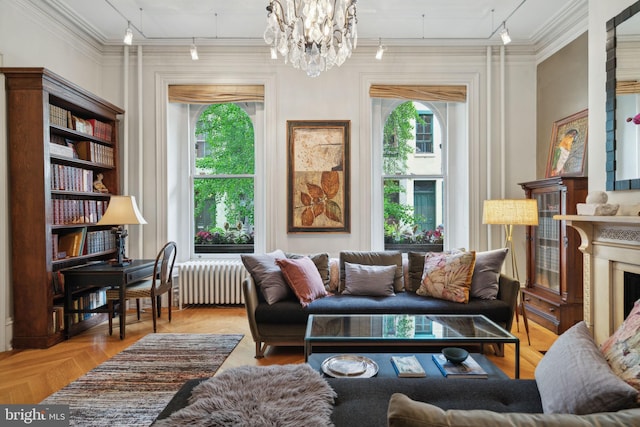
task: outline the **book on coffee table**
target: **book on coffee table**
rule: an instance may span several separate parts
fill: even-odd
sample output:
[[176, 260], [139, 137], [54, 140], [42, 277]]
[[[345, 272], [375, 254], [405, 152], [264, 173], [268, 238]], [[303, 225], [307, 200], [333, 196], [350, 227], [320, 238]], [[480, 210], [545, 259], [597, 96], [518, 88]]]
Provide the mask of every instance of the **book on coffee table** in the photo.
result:
[[433, 361], [445, 377], [450, 378], [488, 378], [488, 373], [469, 355], [465, 361], [459, 364], [455, 364], [447, 360], [443, 354], [434, 354], [432, 357]]
[[425, 377], [426, 373], [424, 369], [414, 354], [409, 356], [391, 356], [391, 362], [399, 378], [400, 377]]

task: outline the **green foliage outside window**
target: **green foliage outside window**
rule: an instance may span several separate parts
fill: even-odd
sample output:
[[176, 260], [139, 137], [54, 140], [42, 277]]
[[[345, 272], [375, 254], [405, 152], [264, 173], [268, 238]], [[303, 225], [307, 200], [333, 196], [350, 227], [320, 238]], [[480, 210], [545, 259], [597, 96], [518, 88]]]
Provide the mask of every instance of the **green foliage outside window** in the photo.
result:
[[[196, 135], [203, 136], [206, 147], [196, 147], [201, 156], [195, 159], [196, 173], [194, 183], [194, 212], [196, 223], [194, 241], [199, 244], [215, 243], [210, 239], [202, 238], [210, 233], [217, 236], [229, 234], [229, 240], [238, 243], [247, 243], [248, 237], [253, 244], [254, 204], [254, 178], [245, 176], [254, 174], [254, 133], [252, 121], [245, 111], [234, 104], [215, 104], [208, 107], [201, 115], [196, 126]], [[232, 175], [245, 175], [236, 177]]]

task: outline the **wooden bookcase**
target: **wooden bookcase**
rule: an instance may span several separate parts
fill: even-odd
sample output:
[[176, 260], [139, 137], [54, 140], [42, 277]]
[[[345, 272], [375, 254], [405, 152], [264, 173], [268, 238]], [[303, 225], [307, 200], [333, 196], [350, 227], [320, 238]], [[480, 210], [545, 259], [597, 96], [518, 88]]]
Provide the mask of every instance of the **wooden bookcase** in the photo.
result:
[[[0, 68], [5, 77], [7, 108], [13, 311], [13, 348], [47, 348], [63, 340], [63, 284], [59, 270], [93, 261], [111, 259], [115, 253], [109, 227], [95, 225], [113, 194], [118, 194], [120, 187], [118, 160], [118, 115], [123, 114], [123, 110], [99, 98], [44, 68]], [[71, 335], [106, 319], [106, 314], [94, 314], [82, 319], [77, 318], [69, 331]], [[79, 305], [98, 304], [103, 290], [95, 288], [73, 296]], [[95, 192], [92, 183], [101, 173], [107, 193]], [[75, 232], [82, 249], [64, 245]]]
[[567, 225], [565, 221], [554, 220], [553, 215], [569, 215], [576, 214], [576, 204], [585, 202], [588, 189], [588, 179], [584, 177], [557, 177], [518, 184], [524, 189], [527, 198], [536, 198], [538, 203], [539, 226], [527, 226], [527, 265], [526, 286], [523, 290], [524, 306], [528, 318], [556, 333], [560, 334], [583, 318], [583, 254], [578, 250], [581, 240], [576, 230]]

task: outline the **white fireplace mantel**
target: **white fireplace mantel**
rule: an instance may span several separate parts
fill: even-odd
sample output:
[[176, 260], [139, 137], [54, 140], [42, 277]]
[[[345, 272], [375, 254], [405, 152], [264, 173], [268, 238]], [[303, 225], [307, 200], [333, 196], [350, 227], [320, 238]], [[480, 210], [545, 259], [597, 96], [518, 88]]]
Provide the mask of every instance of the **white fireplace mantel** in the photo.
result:
[[622, 277], [625, 270], [640, 274], [640, 216], [594, 216], [572, 215], [555, 215], [554, 219], [563, 221], [577, 230], [581, 238], [581, 244], [579, 248], [583, 254], [583, 288], [584, 320], [593, 333], [596, 342], [600, 343], [613, 333], [624, 319]]

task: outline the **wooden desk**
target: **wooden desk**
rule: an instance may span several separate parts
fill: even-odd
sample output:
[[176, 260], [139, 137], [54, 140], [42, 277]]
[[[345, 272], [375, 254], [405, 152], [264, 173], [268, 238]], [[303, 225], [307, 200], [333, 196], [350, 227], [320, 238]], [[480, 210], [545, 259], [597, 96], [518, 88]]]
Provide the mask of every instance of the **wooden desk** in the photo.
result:
[[77, 313], [108, 313], [107, 306], [86, 310], [74, 309], [73, 304], [73, 295], [84, 289], [107, 287], [118, 288], [120, 295], [119, 305], [120, 327], [120, 338], [124, 339], [125, 335], [126, 303], [125, 297], [126, 286], [152, 276], [155, 260], [133, 260], [128, 266], [117, 267], [107, 262], [93, 263], [61, 270], [64, 275], [65, 285], [64, 310], [65, 316], [65, 338], [70, 338], [71, 316]]

